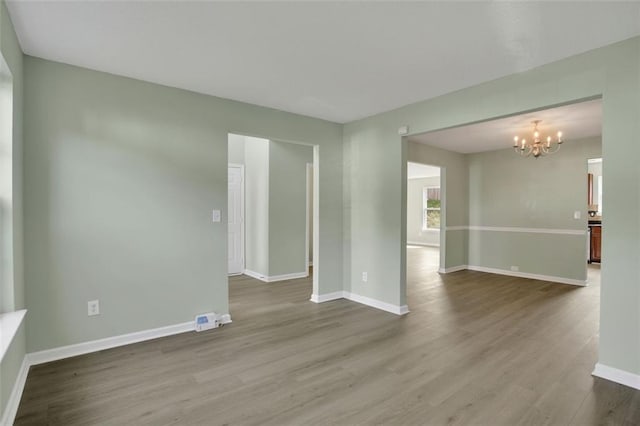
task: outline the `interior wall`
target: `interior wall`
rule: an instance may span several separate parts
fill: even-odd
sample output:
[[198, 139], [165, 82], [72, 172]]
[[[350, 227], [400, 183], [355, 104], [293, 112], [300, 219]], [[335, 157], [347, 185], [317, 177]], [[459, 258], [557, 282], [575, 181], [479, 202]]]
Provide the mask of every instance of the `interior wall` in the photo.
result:
[[[407, 147], [398, 133], [399, 126], [409, 126], [411, 133], [416, 134], [563, 104], [603, 95], [603, 158], [607, 165], [607, 178], [604, 183], [604, 203], [607, 207], [606, 236], [603, 240], [602, 252], [608, 261], [602, 265], [601, 324], [599, 362], [603, 365], [640, 375], [640, 271], [636, 266], [640, 253], [640, 223], [635, 206], [640, 205], [640, 168], [636, 167], [640, 156], [639, 130], [640, 110], [640, 37], [631, 39], [530, 70], [346, 124], [344, 128], [345, 198], [351, 204], [344, 209], [345, 256], [351, 267], [345, 273], [345, 286], [360, 295], [395, 305], [406, 304], [404, 289], [406, 285], [403, 241], [406, 237], [406, 194], [405, 190]], [[358, 278], [359, 272], [367, 269], [375, 271], [373, 285], [363, 285]]]
[[[27, 268], [27, 343], [29, 352], [190, 321], [201, 312], [228, 313], [226, 200], [227, 196], [228, 133], [265, 136], [285, 141], [297, 141], [319, 147], [320, 177], [319, 292], [330, 293], [342, 289], [342, 168], [341, 125], [333, 123], [75, 67], [26, 56], [25, 61], [25, 208]], [[87, 300], [100, 299], [101, 315], [87, 318]], [[211, 211], [215, 208], [222, 210], [222, 222], [212, 224]]]
[[270, 221], [269, 206], [270, 188], [269, 184], [270, 168], [270, 153], [269, 140], [260, 138], [246, 137], [244, 141], [245, 187], [245, 269], [256, 275], [269, 276], [269, 225]]
[[422, 178], [408, 179], [407, 184], [407, 244], [420, 244], [432, 246], [440, 246], [440, 230], [430, 229], [423, 229], [423, 188], [428, 187], [440, 187], [440, 176]]
[[233, 134], [228, 134], [228, 161], [230, 164], [243, 165], [245, 164], [245, 136]]
[[[470, 196], [469, 265], [508, 271], [514, 266], [521, 272], [584, 282], [586, 278], [587, 216], [586, 166], [587, 159], [601, 156], [601, 137], [580, 140], [568, 139], [559, 152], [539, 159], [518, 157], [510, 148], [468, 155]], [[580, 219], [573, 218], [576, 211], [580, 213]], [[522, 232], [522, 228], [536, 230], [532, 232]]]
[[313, 147], [271, 140], [269, 146], [269, 276], [279, 276], [291, 274], [307, 274], [307, 260], [305, 251], [307, 214], [306, 207], [306, 185], [307, 163], [313, 162]]

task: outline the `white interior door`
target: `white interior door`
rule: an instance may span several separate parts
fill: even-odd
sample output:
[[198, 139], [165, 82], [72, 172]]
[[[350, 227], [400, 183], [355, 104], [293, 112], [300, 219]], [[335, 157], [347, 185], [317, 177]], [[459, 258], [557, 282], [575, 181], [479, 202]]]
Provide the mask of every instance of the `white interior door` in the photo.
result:
[[244, 209], [243, 166], [229, 165], [228, 170], [228, 275], [242, 274], [244, 270]]

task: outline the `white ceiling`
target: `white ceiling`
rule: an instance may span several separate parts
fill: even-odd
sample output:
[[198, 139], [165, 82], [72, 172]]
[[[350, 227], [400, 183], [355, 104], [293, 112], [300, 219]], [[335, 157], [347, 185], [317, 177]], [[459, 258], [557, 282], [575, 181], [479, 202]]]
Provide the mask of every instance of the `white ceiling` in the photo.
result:
[[407, 178], [410, 179], [424, 178], [440, 176], [440, 168], [438, 167], [416, 163], [409, 162], [407, 169]]
[[347, 122], [531, 68], [640, 34], [640, 2], [364, 2], [319, 2], [107, 1], [24, 1], [8, 0], [7, 4], [24, 52], [29, 55], [171, 86], [339, 122]]
[[563, 132], [563, 140], [568, 141], [602, 135], [602, 104], [601, 99], [590, 101], [534, 112], [458, 127], [426, 133], [409, 137], [409, 141], [421, 143], [461, 153], [471, 153], [503, 149], [512, 147], [514, 135], [520, 138], [530, 139], [533, 132], [533, 120], [543, 120], [537, 125], [542, 137], [545, 141], [547, 136], [555, 136], [559, 130]]

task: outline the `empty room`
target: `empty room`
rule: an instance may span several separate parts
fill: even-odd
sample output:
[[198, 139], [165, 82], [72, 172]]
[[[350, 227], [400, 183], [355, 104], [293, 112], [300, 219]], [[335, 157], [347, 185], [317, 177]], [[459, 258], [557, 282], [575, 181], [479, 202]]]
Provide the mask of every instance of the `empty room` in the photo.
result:
[[0, 0], [0, 425], [186, 424], [557, 425], [640, 425], [640, 166], [640, 2], [584, 1], [571, 2], [119, 1]]

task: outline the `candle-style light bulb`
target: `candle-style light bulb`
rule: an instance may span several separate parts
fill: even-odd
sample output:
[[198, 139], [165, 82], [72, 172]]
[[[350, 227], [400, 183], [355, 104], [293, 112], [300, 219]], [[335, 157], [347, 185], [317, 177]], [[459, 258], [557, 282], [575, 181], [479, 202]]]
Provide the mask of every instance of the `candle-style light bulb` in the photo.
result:
[[518, 138], [519, 140], [518, 136], [515, 136], [514, 139], [514, 148], [517, 148], [518, 144]]
[[557, 136], [558, 140], [561, 141], [562, 139], [562, 132], [560, 131], [558, 131]]
[[521, 141], [521, 151], [524, 151], [526, 142], [527, 141], [523, 138]]
[[549, 135], [547, 138], [547, 148], [549, 148], [551, 144], [551, 138]]

